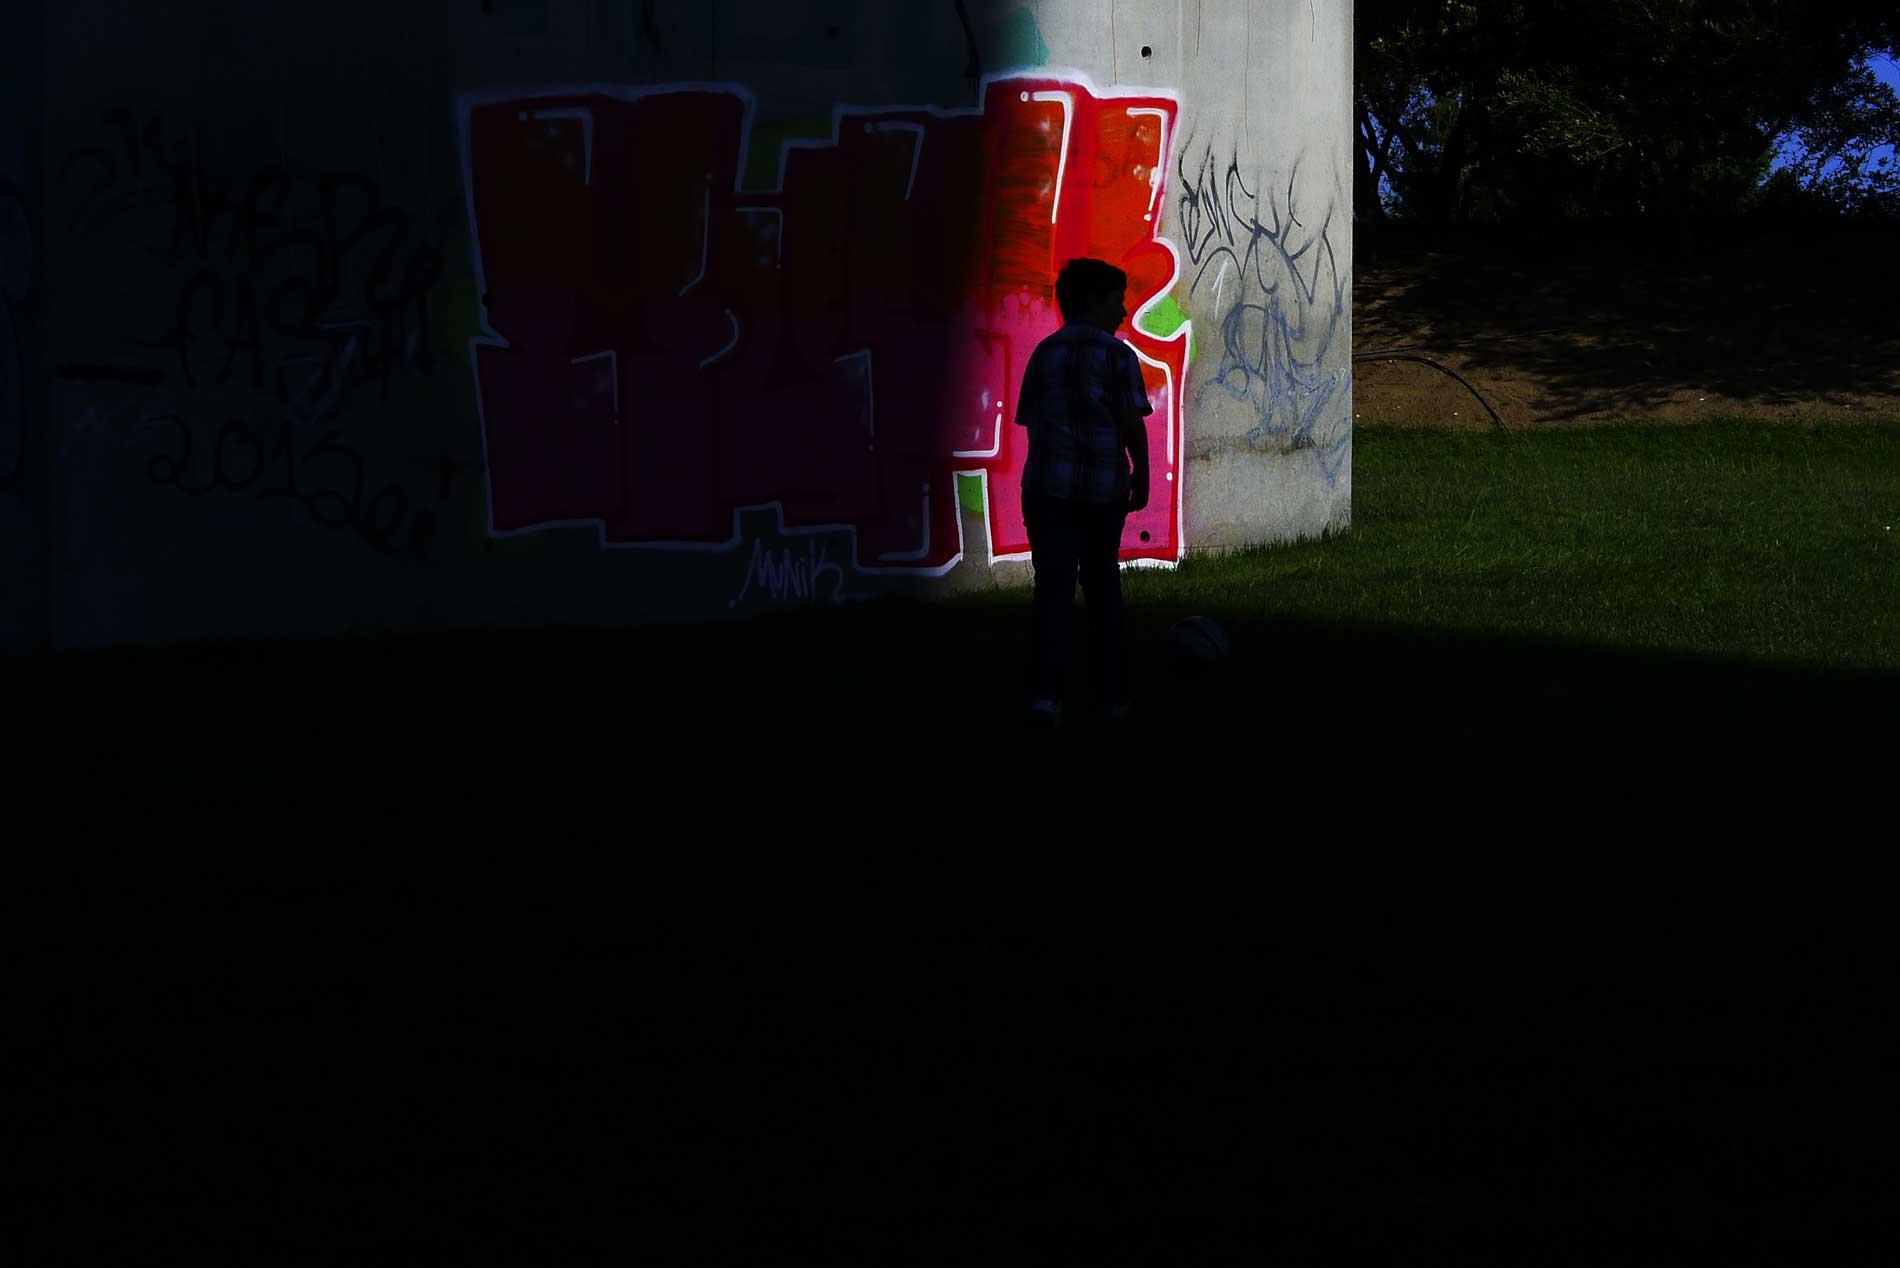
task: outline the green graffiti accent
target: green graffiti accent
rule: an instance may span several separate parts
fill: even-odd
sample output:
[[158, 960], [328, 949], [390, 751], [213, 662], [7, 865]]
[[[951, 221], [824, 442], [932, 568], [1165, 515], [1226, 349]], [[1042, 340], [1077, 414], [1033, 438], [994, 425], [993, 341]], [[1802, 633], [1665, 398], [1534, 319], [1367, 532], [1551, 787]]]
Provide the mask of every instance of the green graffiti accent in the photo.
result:
[[1050, 49], [1042, 37], [1034, 15], [1029, 9], [1020, 7], [1004, 14], [986, 27], [979, 41], [986, 69], [1043, 66], [1049, 61]]
[[1169, 338], [1188, 318], [1171, 294], [1163, 297], [1144, 314], [1139, 328], [1145, 333], [1161, 338]]
[[440, 290], [431, 299], [431, 313], [442, 312], [442, 355], [458, 355], [465, 358], [469, 355], [468, 346], [470, 340], [482, 333], [480, 322], [480, 294], [474, 274], [472, 270], [457, 272], [439, 282]]
[[972, 473], [958, 473], [956, 480], [959, 505], [964, 511], [980, 514], [986, 511], [985, 480], [983, 475]]
[[[1142, 332], [1160, 338], [1168, 338], [1189, 320], [1174, 298], [1170, 295], [1164, 297], [1144, 314], [1138, 326]], [[1194, 332], [1190, 329], [1188, 337], [1187, 362], [1191, 366], [1195, 353]]]
[[755, 123], [749, 137], [746, 169], [741, 175], [741, 191], [754, 193], [774, 190], [777, 186], [782, 145], [786, 140], [813, 140], [830, 141], [833, 136], [833, 122], [829, 115], [801, 114], [761, 120]]

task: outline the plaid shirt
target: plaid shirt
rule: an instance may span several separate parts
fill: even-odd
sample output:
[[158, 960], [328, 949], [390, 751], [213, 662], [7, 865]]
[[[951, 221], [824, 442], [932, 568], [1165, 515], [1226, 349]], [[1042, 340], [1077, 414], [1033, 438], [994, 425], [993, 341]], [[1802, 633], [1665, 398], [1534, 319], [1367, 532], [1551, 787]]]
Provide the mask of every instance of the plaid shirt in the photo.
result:
[[1029, 430], [1029, 450], [1022, 484], [1023, 492], [1084, 502], [1114, 504], [1128, 498], [1131, 471], [1117, 423], [1117, 410], [1129, 410], [1142, 417], [1153, 412], [1136, 354], [1129, 345], [1094, 326], [1071, 323], [1038, 343], [1024, 372], [1015, 422]]

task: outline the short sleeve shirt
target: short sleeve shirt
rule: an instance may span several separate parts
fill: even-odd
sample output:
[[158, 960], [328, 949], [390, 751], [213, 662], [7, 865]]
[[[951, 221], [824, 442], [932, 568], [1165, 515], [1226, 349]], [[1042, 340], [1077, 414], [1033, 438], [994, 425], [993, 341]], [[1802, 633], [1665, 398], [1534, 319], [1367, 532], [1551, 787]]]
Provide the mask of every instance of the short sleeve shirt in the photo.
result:
[[1043, 340], [1035, 349], [1024, 372], [1015, 421], [1028, 429], [1029, 447], [1023, 482], [1023, 492], [1084, 502], [1113, 503], [1127, 499], [1131, 472], [1116, 419], [1120, 410], [1143, 416], [1153, 413], [1134, 349], [1118, 338], [1092, 326], [1072, 322]]

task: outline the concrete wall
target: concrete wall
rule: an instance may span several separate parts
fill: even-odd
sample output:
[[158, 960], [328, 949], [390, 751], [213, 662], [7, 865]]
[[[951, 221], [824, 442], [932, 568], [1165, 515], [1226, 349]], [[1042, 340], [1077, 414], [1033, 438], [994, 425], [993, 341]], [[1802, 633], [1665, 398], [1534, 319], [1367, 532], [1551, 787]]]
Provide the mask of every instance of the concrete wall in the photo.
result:
[[[1022, 362], [1054, 320], [1053, 272], [1068, 255], [1102, 255], [1131, 273], [1129, 338], [1149, 377], [1155, 497], [1123, 542], [1131, 566], [1342, 527], [1350, 514], [1350, 4], [1345, 0], [469, 0], [269, 7], [226, 1], [51, 0], [20, 20], [44, 28], [43, 119], [11, 102], [0, 144], [0, 229], [11, 188], [41, 267], [29, 285], [0, 257], [0, 359], [18, 349], [23, 368], [0, 386], [0, 464], [26, 435], [32, 376], [43, 386], [45, 461], [0, 490], [7, 535], [9, 637], [70, 647], [197, 638], [324, 635], [357, 628], [620, 623], [1022, 582], [1029, 571], [1017, 503], [1023, 432], [1011, 425]], [[45, 337], [37, 349], [20, 332], [29, 304]]]
[[42, 649], [50, 643], [45, 493], [46, 487], [45, 271], [43, 261], [42, 134], [43, 71], [41, 13], [38, 4], [0, 4], [0, 653]]

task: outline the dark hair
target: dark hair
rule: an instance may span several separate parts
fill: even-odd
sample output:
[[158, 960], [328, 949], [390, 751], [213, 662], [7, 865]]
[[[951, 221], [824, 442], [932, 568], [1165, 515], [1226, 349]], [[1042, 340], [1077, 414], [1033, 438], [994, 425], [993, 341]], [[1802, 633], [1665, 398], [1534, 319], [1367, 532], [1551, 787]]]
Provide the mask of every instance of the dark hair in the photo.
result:
[[1092, 306], [1104, 298], [1126, 290], [1128, 279], [1124, 271], [1099, 259], [1089, 258], [1073, 258], [1065, 263], [1056, 280], [1056, 298], [1065, 322], [1072, 320], [1083, 310]]

